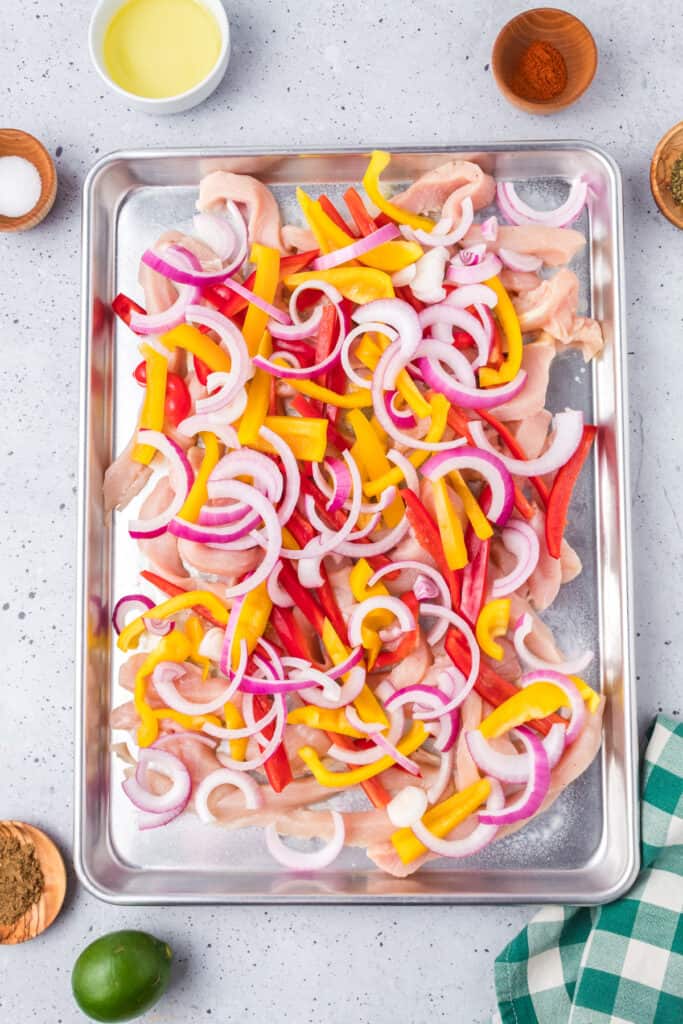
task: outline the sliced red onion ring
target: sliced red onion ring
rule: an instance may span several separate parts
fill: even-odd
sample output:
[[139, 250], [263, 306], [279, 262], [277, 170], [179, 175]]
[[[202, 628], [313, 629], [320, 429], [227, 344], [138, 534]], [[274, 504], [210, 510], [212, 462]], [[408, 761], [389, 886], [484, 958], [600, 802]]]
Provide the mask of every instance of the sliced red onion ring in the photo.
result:
[[[472, 758], [481, 772], [494, 777], [502, 782], [521, 784], [526, 783], [529, 777], [531, 765], [528, 753], [514, 754], [504, 754], [494, 749], [489, 741], [476, 729], [466, 733], [465, 738]], [[555, 722], [542, 742], [547, 756], [550, 770], [557, 764], [565, 748], [565, 727]]]
[[246, 392], [230, 405], [230, 409], [224, 409], [218, 414], [193, 415], [180, 422], [177, 428], [179, 432], [185, 436], [191, 437], [204, 431], [213, 432], [222, 443], [228, 448], [240, 448], [237, 432], [229, 424], [241, 416], [246, 406]]
[[392, 393], [385, 392], [384, 397], [386, 410], [392, 421], [397, 427], [407, 429], [412, 429], [417, 426], [417, 421], [412, 411], [408, 408], [400, 409], [396, 407], [396, 402], [400, 394], [396, 391]]
[[236, 688], [231, 682], [221, 693], [210, 701], [198, 702], [188, 700], [179, 693], [175, 682], [186, 674], [183, 666], [174, 662], [159, 662], [152, 672], [152, 681], [158, 693], [165, 705], [180, 713], [194, 716], [210, 714], [224, 706], [234, 693]]
[[344, 507], [345, 502], [349, 499], [352, 489], [352, 480], [350, 472], [347, 465], [342, 460], [334, 458], [329, 458], [325, 464], [329, 470], [333, 480], [333, 488], [331, 496], [326, 505], [327, 511], [332, 512]]
[[[372, 587], [385, 576], [396, 571], [414, 571], [418, 573], [418, 579], [428, 579], [433, 586], [432, 594], [420, 596], [417, 591], [417, 580], [413, 590], [419, 601], [430, 600], [438, 596], [445, 607], [449, 607], [451, 603], [450, 593], [447, 585], [441, 573], [435, 568], [414, 560], [393, 561], [376, 571], [368, 582], [368, 586]], [[441, 620], [426, 634], [426, 641], [431, 646], [437, 643], [444, 635], [448, 627], [447, 622]]]
[[236, 247], [237, 240], [235, 231], [227, 218], [214, 213], [202, 212], [193, 216], [193, 225], [197, 235], [216, 255], [221, 262], [225, 262], [232, 254]]
[[326, 845], [315, 851], [306, 853], [294, 850], [286, 846], [279, 837], [275, 824], [269, 824], [265, 829], [266, 845], [272, 857], [283, 866], [294, 871], [310, 871], [319, 870], [328, 866], [337, 858], [343, 849], [345, 838], [345, 829], [343, 815], [336, 811], [330, 811], [333, 825], [333, 834], [331, 839]]
[[519, 796], [504, 808], [479, 812], [479, 820], [481, 824], [498, 826], [513, 823], [529, 818], [539, 810], [547, 794], [550, 783], [550, 769], [546, 750], [540, 739], [527, 727], [520, 727], [515, 731], [525, 746], [530, 768], [525, 788]]
[[419, 606], [420, 613], [426, 615], [433, 615], [447, 620], [450, 625], [455, 626], [463, 636], [469, 648], [471, 661], [471, 666], [468, 676], [460, 690], [448, 702], [446, 706], [439, 711], [415, 712], [414, 717], [423, 720], [431, 720], [454, 710], [462, 704], [472, 689], [478, 677], [481, 663], [481, 654], [480, 649], [470, 625], [460, 616], [450, 609], [429, 603], [424, 603]]
[[426, 341], [421, 343], [418, 352], [418, 366], [425, 382], [428, 386], [441, 393], [451, 402], [464, 408], [483, 409], [495, 408], [517, 396], [523, 389], [527, 380], [526, 371], [520, 370], [511, 382], [485, 389], [470, 386], [460, 381], [457, 376], [448, 375], [439, 364], [445, 364], [458, 373], [461, 365], [462, 353], [441, 341]]
[[471, 265], [465, 265], [460, 254], [452, 259], [448, 268], [446, 276], [447, 281], [461, 285], [477, 284], [497, 275], [502, 268], [502, 261], [491, 251], [478, 263]]
[[268, 578], [267, 583], [267, 591], [272, 603], [278, 607], [293, 607], [294, 601], [283, 587], [279, 583], [279, 574], [282, 568], [282, 562], [278, 561]]
[[393, 549], [405, 536], [409, 530], [409, 523], [406, 516], [395, 528], [389, 531], [379, 541], [366, 543], [345, 541], [335, 547], [335, 553], [353, 558], [368, 558], [383, 554]]
[[449, 344], [438, 340], [426, 340], [421, 342], [416, 353], [416, 360], [426, 382], [428, 383], [425, 373], [424, 362], [428, 363], [432, 372], [439, 369], [438, 362], [444, 362], [454, 374], [456, 382], [471, 390], [475, 390], [477, 386], [475, 374], [472, 366], [463, 352]]
[[[264, 371], [269, 374], [286, 379], [307, 380], [312, 380], [331, 369], [340, 361], [342, 348], [344, 343], [344, 328], [340, 326], [337, 340], [333, 349], [326, 357], [319, 362], [309, 366], [285, 368], [273, 360], [259, 355], [253, 357], [252, 362], [253, 366]], [[278, 358], [282, 357], [286, 353], [278, 353]], [[341, 324], [341, 317], [337, 306], [339, 318]]]
[[537, 533], [531, 525], [521, 519], [510, 519], [500, 535], [506, 549], [517, 558], [517, 562], [513, 569], [505, 576], [497, 578], [492, 584], [491, 595], [495, 599], [505, 597], [514, 592], [527, 581], [537, 567], [540, 555], [540, 545]]
[[420, 787], [409, 785], [399, 791], [386, 806], [386, 812], [390, 821], [395, 828], [401, 828], [410, 827], [420, 820], [427, 809], [428, 803], [427, 793]]
[[[236, 760], [229, 755], [224, 745], [226, 741], [221, 741], [216, 751], [216, 755], [221, 764], [238, 772], [246, 772], [255, 770], [261, 767], [275, 751], [282, 741], [285, 727], [287, 709], [284, 697], [280, 694], [275, 694], [273, 700], [277, 705], [278, 710], [272, 738], [266, 743], [258, 756], [249, 760], [241, 761]], [[255, 721], [251, 713], [251, 707], [246, 694], [243, 703], [243, 712], [247, 725], [256, 725]]]
[[344, 676], [360, 663], [363, 658], [363, 651], [360, 645], [351, 651], [347, 658], [331, 668], [327, 670], [327, 675], [336, 680]]
[[241, 790], [245, 798], [245, 805], [247, 809], [254, 810], [260, 808], [263, 804], [263, 799], [258, 786], [250, 776], [225, 768], [221, 768], [209, 773], [201, 782], [195, 792], [194, 799], [196, 812], [200, 820], [205, 823], [210, 823], [217, 820], [208, 807], [208, 799], [211, 793], [217, 788], [224, 785], [231, 785]]
[[406, 237], [410, 237], [427, 247], [438, 246], [451, 246], [460, 241], [468, 233], [473, 221], [474, 208], [471, 196], [467, 196], [462, 200], [460, 221], [456, 227], [452, 227], [452, 218], [444, 218], [436, 224], [432, 232], [428, 232], [422, 229], [413, 230], [404, 228], [403, 232]]
[[525, 688], [537, 682], [548, 682], [556, 686], [566, 694], [570, 705], [570, 717], [566, 732], [566, 746], [572, 745], [582, 730], [587, 713], [584, 701], [577, 687], [569, 677], [555, 670], [546, 670], [524, 673], [518, 683], [521, 688]]
[[268, 315], [271, 319], [283, 324], [287, 324], [291, 323], [289, 315], [271, 303], [264, 300], [238, 282], [231, 278], [227, 278], [222, 283], [250, 304], [255, 306]]
[[353, 705], [348, 705], [345, 710], [345, 716], [349, 724], [363, 734], [368, 735], [379, 732], [386, 728], [385, 724], [378, 722], [367, 723], [361, 719], [357, 711]]
[[419, 493], [419, 477], [416, 468], [405, 455], [397, 449], [393, 448], [387, 452], [387, 459], [400, 469], [403, 474], [408, 489], [415, 493]]
[[281, 459], [285, 474], [285, 489], [282, 501], [277, 511], [277, 517], [282, 527], [288, 522], [296, 507], [300, 495], [301, 477], [297, 461], [291, 448], [277, 433], [262, 425], [258, 434], [273, 447]]
[[380, 609], [388, 611], [397, 619], [402, 631], [407, 632], [414, 630], [416, 626], [415, 620], [410, 610], [405, 603], [398, 598], [384, 595], [366, 598], [354, 607], [348, 619], [348, 634], [350, 643], [354, 646], [362, 646], [362, 625], [366, 616]]
[[[328, 499], [327, 508], [331, 510], [330, 505], [335, 492], [334, 486], [330, 485], [324, 475], [321, 464], [312, 462], [311, 467], [313, 479], [319, 489]], [[388, 503], [384, 497], [388, 488], [383, 491], [379, 503], [375, 501], [361, 502], [360, 514], [373, 514], [387, 507], [394, 500], [395, 492]], [[314, 526], [316, 523], [318, 529], [327, 529], [316, 511], [314, 513]], [[342, 506], [347, 512], [352, 504], [348, 496]], [[328, 459], [326, 464], [332, 460]], [[309, 501], [307, 508], [311, 505]]]
[[[319, 304], [312, 312], [309, 318], [301, 322], [297, 321], [290, 324], [283, 324], [276, 320], [269, 320], [268, 329], [273, 338], [284, 341], [301, 341], [312, 337], [319, 327], [322, 318], [323, 306]], [[279, 357], [283, 357], [285, 353], [281, 351], [277, 353]]]
[[346, 463], [351, 475], [353, 486], [352, 506], [344, 526], [336, 532], [329, 531], [314, 538], [306, 544], [304, 548], [300, 550], [282, 549], [281, 556], [296, 560], [307, 558], [320, 558], [332, 551], [339, 551], [341, 545], [353, 531], [359, 517], [362, 500], [362, 482], [357, 464], [349, 451], [345, 451], [342, 457]]
[[498, 254], [504, 266], [514, 271], [520, 271], [524, 272], [529, 271], [533, 272], [539, 270], [543, 264], [543, 260], [539, 257], [529, 254], [518, 253], [503, 247], [499, 247]]
[[[470, 285], [463, 285], [451, 291], [446, 301], [447, 304], [461, 309], [465, 309], [471, 305], [482, 304], [489, 308], [493, 308], [497, 305], [498, 297], [495, 291], [487, 285], [481, 284], [474, 284]], [[468, 328], [465, 328], [469, 334], [473, 332]]]
[[[299, 681], [300, 688], [306, 687], [311, 689], [319, 687], [322, 694], [329, 704], [319, 706], [339, 706], [339, 699], [341, 692], [341, 688], [338, 682], [327, 673], [315, 668], [306, 660], [291, 656], [285, 656], [281, 660], [284, 667], [288, 672], [290, 681]], [[305, 700], [309, 697], [305, 695]]]
[[526, 638], [533, 630], [533, 621], [530, 613], [524, 613], [518, 620], [516, 624], [513, 639], [516, 652], [522, 664], [531, 669], [539, 671], [557, 671], [567, 676], [576, 675], [581, 675], [592, 661], [594, 656], [593, 650], [586, 650], [572, 659], [568, 659], [555, 663], [547, 662], [533, 654], [525, 643]]
[[442, 754], [437, 774], [432, 783], [425, 793], [430, 804], [434, 804], [438, 802], [444, 794], [449, 784], [453, 778], [455, 759], [455, 750], [452, 748]]
[[[247, 448], [240, 448], [229, 452], [221, 458], [211, 473], [207, 483], [208, 496], [213, 499], [219, 499], [223, 497], [222, 491], [223, 485], [226, 481], [234, 480], [242, 476], [248, 476], [253, 478], [252, 486], [267, 497], [273, 503], [279, 501], [283, 493], [283, 484], [282, 473], [274, 461], [266, 454]], [[239, 508], [245, 510], [249, 507], [242, 503]]]
[[378, 732], [372, 735], [372, 740], [384, 755], [392, 757], [395, 762], [406, 771], [413, 775], [420, 776], [420, 769], [416, 762], [412, 760], [401, 752], [398, 748], [388, 741], [382, 734]]
[[[165, 815], [173, 811], [175, 816], [181, 813], [187, 804], [191, 791], [191, 777], [184, 763], [176, 756], [167, 751], [150, 748], [140, 748], [138, 762], [135, 774], [125, 779], [122, 785], [123, 790], [138, 810], [152, 814]], [[150, 770], [167, 777], [172, 782], [169, 790], [161, 795], [151, 792], [147, 786], [147, 774]]]
[[[132, 310], [130, 316], [130, 327], [133, 332], [142, 336], [163, 334], [183, 323], [188, 306], [199, 301], [201, 293], [197, 285], [177, 284], [177, 297], [171, 306], [164, 311], [152, 314], [142, 313]], [[163, 345], [153, 347], [168, 359], [171, 351]]]
[[401, 354], [407, 359], [411, 358], [417, 348], [422, 336], [422, 331], [417, 314], [410, 304], [400, 299], [378, 299], [358, 307], [353, 313], [352, 318], [357, 324], [366, 326], [371, 323], [385, 324], [394, 329], [398, 336], [398, 342]]
[[172, 500], [166, 510], [156, 516], [146, 519], [131, 520], [128, 525], [129, 533], [133, 538], [140, 539], [152, 538], [165, 533], [169, 525], [182, 507], [194, 483], [194, 473], [186, 454], [176, 442], [161, 432], [145, 429], [139, 429], [137, 435], [139, 443], [149, 445], [155, 448], [165, 457], [169, 464], [169, 481], [174, 492]]
[[[423, 330], [435, 326], [434, 336], [439, 340], [452, 344], [452, 328], [457, 327], [471, 335], [481, 356], [486, 351], [488, 357], [489, 344], [484, 327], [478, 319], [458, 306], [450, 297], [447, 301], [423, 309], [418, 317]], [[457, 289], [453, 294], [459, 294]], [[420, 350], [416, 348], [415, 355]]]
[[439, 587], [430, 579], [425, 574], [419, 573], [414, 583], [413, 591], [418, 601], [430, 601], [440, 596]]
[[431, 457], [422, 467], [423, 476], [432, 481], [436, 481], [454, 470], [458, 471], [471, 470], [483, 476], [491, 489], [491, 501], [487, 515], [490, 521], [501, 527], [508, 522], [514, 503], [514, 485], [512, 479], [501, 458], [493, 451], [486, 451], [466, 445], [452, 453], [439, 453]]
[[498, 235], [498, 220], [494, 215], [489, 217], [480, 224], [482, 237], [485, 242], [496, 242]]
[[359, 375], [352, 364], [350, 351], [352, 345], [357, 338], [369, 333], [379, 333], [391, 341], [395, 341], [399, 335], [391, 328], [378, 322], [366, 322], [352, 329], [346, 336], [342, 347], [341, 362], [345, 372], [350, 381], [358, 387], [370, 389], [372, 381], [372, 374], [366, 378]]
[[496, 452], [486, 436], [483, 423], [479, 421], [472, 421], [469, 426], [471, 435], [478, 447], [483, 451], [496, 455], [512, 475], [529, 476], [543, 476], [560, 468], [571, 458], [580, 443], [583, 431], [583, 415], [581, 411], [568, 409], [555, 415], [553, 420], [554, 434], [551, 444], [545, 452], [537, 458], [526, 460], [518, 459]]
[[[170, 245], [168, 252], [172, 254], [170, 260], [149, 248], [142, 254], [142, 262], [165, 277], [177, 283], [203, 287], [224, 282], [241, 267], [247, 256], [247, 234], [244, 222], [236, 207], [232, 204], [236, 215], [235, 220], [239, 236], [237, 251], [230, 263], [219, 271], [202, 271], [200, 262], [195, 255], [182, 245]], [[182, 261], [178, 260], [179, 255], [186, 258]], [[191, 266], [188, 270], [186, 260]]]
[[400, 232], [396, 224], [389, 222], [366, 236], [328, 254], [323, 255], [315, 259], [312, 264], [312, 269], [318, 271], [327, 270], [338, 266], [351, 260], [357, 259], [378, 247], [400, 236]]
[[196, 401], [195, 408], [198, 414], [217, 412], [229, 404], [252, 375], [248, 350], [242, 333], [229, 319], [219, 312], [208, 307], [191, 304], [185, 311], [185, 317], [188, 322], [211, 328], [218, 336], [221, 346], [230, 357], [231, 367], [229, 372], [211, 373], [207, 380], [208, 389], [221, 388], [217, 393]]
[[[386, 750], [376, 744], [366, 749], [349, 750], [345, 747], [340, 747], [336, 744], [332, 744], [328, 750], [328, 756], [347, 764], [359, 766], [373, 764], [385, 756]], [[399, 741], [404, 730], [405, 717], [401, 707], [395, 707], [389, 714], [389, 728], [383, 727], [372, 734], [370, 738], [374, 740], [377, 735], [386, 733], [386, 739], [394, 748]], [[378, 686], [376, 695], [381, 696], [383, 692]], [[347, 705], [347, 711], [351, 710]], [[391, 684], [387, 684], [390, 689]]]
[[[452, 858], [459, 858], [473, 855], [481, 850], [493, 840], [498, 831], [498, 825], [491, 825], [479, 824], [467, 838], [450, 840], [437, 837], [420, 821], [412, 826], [412, 830], [418, 840], [431, 852], [437, 855]], [[490, 778], [491, 791], [486, 804], [487, 811], [493, 813], [505, 806], [505, 797], [502, 788], [497, 780]]]
[[[154, 602], [147, 596], [143, 594], [129, 594], [120, 598], [114, 607], [112, 614], [112, 625], [118, 636], [126, 626], [126, 622], [129, 616], [137, 617], [145, 611], [154, 607]], [[168, 621], [164, 621], [164, 625], [168, 625]]]
[[549, 227], [566, 227], [576, 220], [586, 203], [588, 195], [588, 184], [580, 178], [572, 182], [567, 200], [553, 211], [536, 211], [520, 199], [512, 182], [498, 182], [497, 187], [497, 201], [502, 212], [511, 223], [521, 225], [530, 223], [543, 225]]
[[456, 255], [463, 266], [475, 266], [481, 263], [484, 259], [487, 253], [487, 247], [486, 243], [481, 243], [464, 248]]
[[163, 750], [175, 741], [179, 740], [184, 741], [189, 740], [194, 741], [213, 750], [216, 745], [215, 740], [196, 732], [178, 728], [178, 730], [161, 736], [153, 743], [149, 749], [158, 749]]
[[203, 729], [213, 737], [223, 740], [234, 740], [246, 738], [250, 738], [261, 732], [274, 721], [278, 714], [278, 708], [277, 704], [273, 703], [270, 708], [262, 718], [252, 724], [237, 728], [227, 728], [216, 726], [211, 723], [204, 723]]

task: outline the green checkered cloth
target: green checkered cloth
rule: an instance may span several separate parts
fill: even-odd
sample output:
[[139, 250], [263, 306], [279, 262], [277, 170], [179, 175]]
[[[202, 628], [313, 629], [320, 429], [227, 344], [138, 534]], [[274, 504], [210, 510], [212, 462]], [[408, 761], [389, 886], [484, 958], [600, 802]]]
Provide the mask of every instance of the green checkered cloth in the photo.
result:
[[501, 1024], [683, 1024], [683, 725], [661, 716], [656, 721], [645, 755], [641, 817], [642, 839], [642, 869], [635, 885], [623, 898], [603, 907], [587, 908], [544, 907], [502, 952], [495, 962], [495, 983]]

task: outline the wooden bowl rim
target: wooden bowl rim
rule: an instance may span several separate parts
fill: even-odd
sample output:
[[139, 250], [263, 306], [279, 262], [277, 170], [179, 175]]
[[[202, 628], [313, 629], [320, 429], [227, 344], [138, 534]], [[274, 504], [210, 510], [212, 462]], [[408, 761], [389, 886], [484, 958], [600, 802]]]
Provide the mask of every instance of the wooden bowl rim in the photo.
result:
[[[575, 14], [560, 7], [542, 6], [519, 12], [503, 24], [495, 38], [491, 53], [491, 67], [496, 85], [501, 93], [510, 103], [527, 112], [542, 114], [551, 114], [571, 106], [581, 98], [591, 85], [596, 74], [599, 60], [598, 48], [591, 30], [583, 20]], [[500, 72], [501, 57], [504, 41], [503, 37], [515, 23], [522, 23], [531, 15], [543, 13], [563, 14], [567, 19], [567, 28], [572, 23], [580, 27], [586, 35], [586, 40], [590, 49], [590, 73], [583, 87], [577, 93], [569, 95], [565, 100], [534, 101], [526, 100], [514, 92]]]
[[[59, 895], [51, 913], [46, 916], [39, 929], [30, 934], [28, 928], [22, 938], [16, 935], [21, 934], [22, 926], [46, 899], [46, 891], [42, 894], [39, 900], [11, 925], [0, 926], [0, 945], [19, 944], [39, 936], [53, 924], [62, 909], [66, 891], [66, 868], [61, 852], [53, 840], [41, 829], [26, 822], [15, 819], [0, 820], [0, 825], [14, 829], [18, 828], [27, 832], [48, 848], [52, 858], [50, 880], [56, 887]], [[36, 844], [36, 851], [42, 868], [44, 869], [44, 859], [40, 857], [40, 852]]]
[[[668, 221], [678, 228], [683, 230], [683, 205], [680, 209], [681, 211], [678, 219], [664, 201], [663, 192], [657, 179], [657, 170], [662, 157], [663, 150], [675, 134], [680, 133], [683, 137], [683, 120], [673, 125], [659, 140], [653, 152], [650, 165], [650, 186], [653, 197], [660, 211]], [[683, 139], [682, 137], [680, 155], [683, 155]]]
[[[57, 186], [57, 174], [54, 162], [49, 152], [43, 143], [36, 137], [23, 129], [11, 128], [0, 128], [0, 141], [7, 132], [11, 135], [23, 137], [33, 149], [41, 155], [45, 169], [45, 176], [41, 175], [41, 194], [35, 206], [20, 217], [13, 218], [0, 215], [0, 233], [11, 233], [31, 229], [36, 226], [46, 217], [55, 201]], [[0, 157], [18, 155], [28, 158], [24, 153], [16, 152], [13, 148], [5, 149], [0, 144]], [[37, 168], [41, 173], [41, 168], [37, 167], [35, 161], [31, 161]]]

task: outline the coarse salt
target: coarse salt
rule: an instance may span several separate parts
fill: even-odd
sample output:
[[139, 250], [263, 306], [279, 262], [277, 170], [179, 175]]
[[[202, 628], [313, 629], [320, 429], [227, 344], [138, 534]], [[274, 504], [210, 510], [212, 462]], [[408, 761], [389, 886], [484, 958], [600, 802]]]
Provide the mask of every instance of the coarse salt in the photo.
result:
[[35, 207], [40, 197], [42, 189], [41, 177], [35, 165], [30, 161], [18, 156], [0, 157], [0, 215], [13, 218], [17, 218], [23, 216]]

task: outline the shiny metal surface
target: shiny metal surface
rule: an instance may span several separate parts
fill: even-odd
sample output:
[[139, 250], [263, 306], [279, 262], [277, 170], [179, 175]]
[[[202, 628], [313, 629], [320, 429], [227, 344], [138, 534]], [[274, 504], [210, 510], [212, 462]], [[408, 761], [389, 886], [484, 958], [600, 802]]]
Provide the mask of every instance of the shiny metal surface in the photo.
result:
[[190, 813], [162, 830], [139, 834], [120, 793], [121, 770], [110, 751], [109, 711], [124, 698], [115, 681], [119, 664], [107, 625], [113, 600], [134, 584], [138, 557], [125, 529], [125, 516], [104, 523], [101, 490], [104, 468], [126, 443], [134, 427], [140, 392], [130, 376], [137, 354], [129, 332], [119, 328], [107, 310], [118, 289], [136, 294], [137, 262], [142, 249], [168, 227], [188, 225], [193, 212], [196, 186], [206, 172], [219, 168], [253, 173], [273, 188], [286, 213], [291, 210], [295, 185], [323, 186], [332, 197], [362, 176], [366, 154], [349, 152], [279, 154], [183, 150], [115, 153], [95, 165], [85, 184], [83, 226], [83, 337], [77, 667], [75, 861], [80, 880], [97, 896], [120, 904], [246, 902], [547, 902], [596, 903], [612, 900], [629, 886], [637, 870], [636, 759], [631, 613], [629, 506], [624, 364], [621, 183], [618, 168], [601, 150], [576, 142], [467, 146], [429, 151], [394, 150], [389, 183], [403, 182], [455, 155], [476, 159], [490, 172], [517, 181], [521, 194], [552, 207], [566, 191], [566, 179], [587, 174], [596, 195], [590, 212], [576, 226], [587, 233], [588, 245], [573, 267], [581, 280], [582, 310], [602, 320], [606, 341], [604, 354], [586, 369], [578, 353], [562, 353], [553, 364], [548, 406], [583, 408], [601, 428], [596, 458], [577, 490], [568, 536], [584, 561], [584, 573], [564, 589], [546, 617], [568, 649], [591, 645], [598, 654], [589, 681], [607, 695], [604, 747], [594, 765], [538, 820], [468, 861], [430, 863], [403, 881], [382, 874], [357, 850], [346, 850], [335, 866], [313, 877], [288, 874], [270, 860], [258, 830], [233, 831], [201, 827]]

